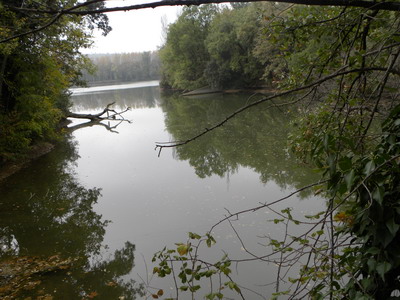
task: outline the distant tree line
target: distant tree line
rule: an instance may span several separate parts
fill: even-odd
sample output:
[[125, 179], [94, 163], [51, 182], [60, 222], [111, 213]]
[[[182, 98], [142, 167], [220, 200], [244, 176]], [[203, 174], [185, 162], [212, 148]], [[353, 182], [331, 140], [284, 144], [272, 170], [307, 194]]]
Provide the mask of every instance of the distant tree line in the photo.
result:
[[110, 82], [117, 81], [121, 82], [151, 80], [160, 79], [160, 61], [157, 51], [148, 52], [134, 53], [104, 54], [92, 54], [88, 56], [94, 66], [92, 70], [83, 72], [83, 80], [89, 83], [102, 82]]

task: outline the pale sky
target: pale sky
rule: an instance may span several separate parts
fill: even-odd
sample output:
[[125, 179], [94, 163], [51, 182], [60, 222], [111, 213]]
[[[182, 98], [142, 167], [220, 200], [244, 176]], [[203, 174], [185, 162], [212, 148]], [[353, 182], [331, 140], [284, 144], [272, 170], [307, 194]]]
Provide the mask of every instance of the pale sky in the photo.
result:
[[[174, 22], [182, 8], [177, 6], [173, 7], [160, 7], [153, 9], [142, 9], [137, 11], [119, 12], [108, 13], [110, 24], [113, 29], [105, 38], [98, 32], [95, 33], [95, 43], [92, 49], [84, 49], [82, 53], [114, 53], [139, 52], [156, 50], [162, 43], [162, 28], [161, 17], [166, 16], [168, 23]], [[107, 7], [125, 6], [155, 1], [143, 0], [126, 0], [122, 1], [118, 0], [111, 0], [106, 2]]]

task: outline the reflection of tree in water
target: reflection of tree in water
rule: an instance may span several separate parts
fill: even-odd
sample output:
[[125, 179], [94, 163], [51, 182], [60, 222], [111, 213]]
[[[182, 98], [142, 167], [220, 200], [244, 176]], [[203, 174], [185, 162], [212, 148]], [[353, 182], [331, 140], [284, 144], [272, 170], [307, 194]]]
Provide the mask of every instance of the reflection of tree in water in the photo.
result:
[[148, 108], [155, 107], [160, 96], [158, 87], [140, 87], [142, 88], [123, 89], [106, 91], [95, 93], [80, 94], [71, 98], [74, 104], [74, 110], [101, 110], [108, 104], [113, 102], [117, 103], [113, 106], [118, 109], [123, 109], [127, 107], [136, 108]]
[[[311, 173], [307, 168], [295, 167], [298, 163], [291, 153], [287, 149], [287, 138], [289, 127], [290, 114], [276, 109], [254, 109], [243, 112], [218, 129], [185, 146], [176, 148], [176, 154], [179, 159], [188, 161], [195, 169], [196, 174], [202, 178], [216, 174], [220, 176], [235, 172], [239, 166], [249, 167], [260, 174], [260, 180], [265, 183], [271, 179], [283, 188], [290, 186], [298, 188], [316, 179], [316, 174]], [[230, 96], [213, 96], [199, 99], [185, 98], [177, 96], [165, 97], [162, 107], [166, 114], [166, 125], [174, 140], [182, 141], [192, 137], [200, 131], [215, 124], [231, 113], [245, 104], [248, 97], [238, 95]]]
[[[103, 240], [107, 223], [93, 209], [100, 195], [100, 189], [95, 188], [89, 189], [81, 185], [74, 176], [71, 166], [78, 157], [73, 142], [67, 141], [46, 156], [33, 163], [31, 167], [7, 179], [0, 187], [1, 198], [0, 203], [0, 259], [4, 261], [16, 255], [33, 257], [48, 258], [56, 256], [67, 258], [73, 258], [73, 263], [68, 270], [49, 273], [38, 280], [42, 283], [26, 294], [30, 296], [37, 292], [49, 292], [58, 299], [79, 299], [94, 292], [99, 296], [95, 299], [117, 299], [122, 296], [126, 299], [134, 299], [136, 294], [141, 292], [141, 288], [133, 282], [123, 281], [120, 277], [129, 273], [134, 266], [134, 244], [126, 243], [124, 248], [116, 251], [112, 259], [105, 261], [100, 260], [101, 244]], [[99, 262], [91, 263], [94, 259]]]

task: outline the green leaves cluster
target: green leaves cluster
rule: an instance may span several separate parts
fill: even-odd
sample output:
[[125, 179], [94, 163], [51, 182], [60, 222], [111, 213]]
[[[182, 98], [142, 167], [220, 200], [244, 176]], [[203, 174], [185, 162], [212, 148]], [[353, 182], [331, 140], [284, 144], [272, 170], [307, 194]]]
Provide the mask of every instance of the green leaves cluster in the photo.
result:
[[[348, 188], [348, 193], [352, 193], [352, 199], [346, 202], [342, 209], [353, 218], [349, 225], [339, 230], [337, 234], [347, 234], [351, 236], [354, 243], [360, 244], [356, 252], [350, 255], [356, 256], [356, 263], [352, 264], [354, 277], [347, 283], [346, 290], [350, 298], [366, 295], [378, 299], [388, 299], [393, 291], [400, 288], [400, 282], [398, 278], [400, 271], [400, 245], [400, 205], [399, 201], [400, 191], [400, 106], [397, 106], [383, 124], [383, 133], [380, 142], [371, 154], [359, 158], [351, 157], [351, 167], [344, 176], [344, 180]], [[349, 254], [344, 254], [340, 259], [340, 263], [346, 263]]]
[[259, 85], [263, 73], [265, 57], [258, 57], [253, 53], [256, 45], [263, 13], [269, 9], [270, 5], [253, 3], [248, 5], [237, 5], [221, 7], [210, 5], [195, 7], [184, 8], [182, 14], [174, 24], [170, 25], [168, 29], [166, 42], [160, 51], [162, 64], [163, 85], [179, 89], [194, 89], [206, 85], [218, 88], [247, 87]]
[[[0, 164], [24, 154], [32, 144], [42, 139], [53, 139], [57, 137], [57, 126], [64, 113], [69, 109], [68, 94], [68, 88], [75, 84], [81, 84], [80, 77], [82, 70], [90, 62], [79, 51], [90, 46], [91, 31], [86, 26], [98, 27], [108, 33], [107, 16], [95, 15], [89, 17], [71, 16], [62, 16], [55, 25], [39, 30], [51, 20], [42, 16], [36, 16], [34, 12], [29, 16], [14, 9], [15, 7], [36, 8], [39, 4], [43, 8], [56, 9], [79, 3], [75, 0], [51, 3], [47, 1], [7, 1], [0, 5], [0, 39], [4, 40], [28, 32], [33, 33], [0, 43]], [[94, 5], [100, 8], [103, 4]]]
[[[195, 294], [204, 293], [205, 299], [223, 299], [224, 295], [224, 289], [227, 288], [241, 295], [240, 287], [234, 282], [230, 276], [231, 272], [231, 263], [227, 255], [226, 255], [219, 260], [213, 263], [206, 262], [200, 259], [199, 254], [200, 247], [204, 244], [209, 248], [216, 243], [214, 237], [208, 233], [202, 237], [195, 233], [189, 232], [189, 237], [187, 243], [176, 243], [176, 249], [169, 249], [165, 248], [155, 254], [152, 261], [157, 262], [157, 266], [153, 268], [153, 273], [160, 277], [173, 276], [176, 283], [176, 289], [180, 292], [189, 292], [193, 295]], [[209, 291], [203, 292], [206, 289], [204, 288], [205, 278], [211, 283]]]
[[166, 43], [160, 50], [160, 56], [162, 63], [162, 85], [180, 89], [192, 89], [200, 87], [204, 85], [206, 81], [203, 72], [206, 66], [209, 56], [205, 46], [204, 41], [208, 34], [211, 20], [217, 12], [217, 7], [212, 5], [204, 5], [206, 6], [184, 8], [182, 13], [176, 22], [169, 26]]
[[[299, 135], [291, 137], [292, 148], [302, 158], [315, 164], [328, 181], [325, 192], [330, 199], [326, 213], [333, 215], [336, 223], [333, 229], [335, 240], [347, 240], [351, 246], [332, 243], [335, 255], [330, 264], [329, 277], [320, 280], [329, 282], [329, 286], [317, 284], [312, 292], [316, 298], [330, 294], [338, 298], [361, 299], [388, 299], [395, 290], [399, 289], [399, 230], [400, 226], [399, 193], [399, 103], [398, 96], [391, 97], [391, 92], [398, 91], [397, 74], [399, 48], [397, 42], [397, 33], [400, 25], [398, 15], [391, 12], [372, 11], [361, 14], [358, 9], [320, 8], [296, 8], [276, 24], [281, 24], [282, 30], [272, 34], [286, 53], [283, 57], [286, 63], [289, 77], [280, 86], [288, 88], [310, 83], [341, 70], [347, 70], [334, 80], [313, 87], [311, 105], [304, 109], [302, 116], [296, 123]], [[323, 16], [315, 14], [316, 10], [325, 12]], [[289, 49], [297, 49], [293, 54]]]

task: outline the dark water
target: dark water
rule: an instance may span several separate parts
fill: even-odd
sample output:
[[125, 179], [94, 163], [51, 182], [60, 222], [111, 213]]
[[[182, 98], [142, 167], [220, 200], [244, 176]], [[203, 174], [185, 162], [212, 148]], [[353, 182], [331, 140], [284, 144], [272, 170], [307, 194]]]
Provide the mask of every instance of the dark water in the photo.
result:
[[[186, 242], [188, 231], [203, 234], [229, 211], [234, 212], [276, 200], [317, 179], [317, 175], [298, 164], [286, 147], [291, 113], [259, 107], [242, 114], [221, 128], [184, 147], [173, 149], [164, 149], [159, 158], [154, 150], [155, 142], [186, 139], [210, 126], [249, 101], [247, 96], [212, 96], [200, 98], [184, 98], [177, 96], [161, 96], [159, 89], [151, 82], [140, 85], [77, 91], [73, 97], [75, 112], [97, 112], [113, 101], [116, 109], [123, 110], [128, 106], [133, 109], [123, 115], [133, 123], [122, 122], [112, 133], [100, 125], [71, 130], [66, 139], [54, 151], [34, 162], [17, 174], [7, 179], [0, 187], [0, 255], [3, 260], [15, 255], [46, 258], [56, 256], [75, 259], [76, 263], [66, 271], [43, 275], [39, 284], [21, 295], [34, 297], [49, 293], [56, 299], [81, 299], [93, 296], [97, 299], [144, 299], [143, 292], [151, 286], [164, 289], [167, 296], [173, 293], [172, 283], [152, 277], [151, 255], [165, 246], [173, 247], [175, 242]], [[259, 256], [272, 251], [265, 245], [267, 236], [281, 237], [285, 227], [269, 222], [276, 217], [272, 211], [266, 209], [242, 216], [233, 223], [244, 244]], [[273, 264], [248, 263], [239, 265], [234, 275], [240, 284], [268, 298], [274, 290], [274, 285], [267, 285], [275, 280], [277, 267]], [[213, 231], [218, 243], [214, 248], [203, 252], [206, 258], [221, 257], [224, 249], [233, 259], [246, 257], [243, 246], [227, 223]], [[278, 211], [287, 207], [293, 208], [293, 214], [316, 213], [324, 208], [324, 199], [303, 193], [275, 206]], [[246, 299], [263, 299], [257, 294], [244, 290]]]

